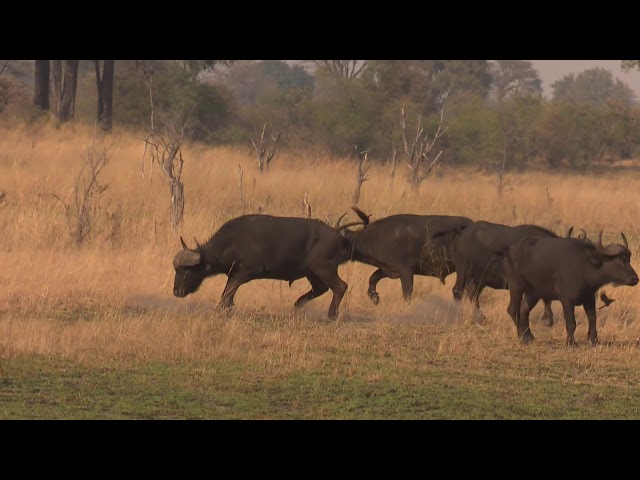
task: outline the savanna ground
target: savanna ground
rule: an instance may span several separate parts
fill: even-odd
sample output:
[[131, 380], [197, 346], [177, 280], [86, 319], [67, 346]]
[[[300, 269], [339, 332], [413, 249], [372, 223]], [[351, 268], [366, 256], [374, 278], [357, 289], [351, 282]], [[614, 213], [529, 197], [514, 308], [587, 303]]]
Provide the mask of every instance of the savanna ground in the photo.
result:
[[[336, 321], [325, 320], [331, 294], [316, 299], [300, 312], [293, 312], [292, 303], [309, 288], [305, 279], [296, 282], [254, 281], [239, 288], [233, 313], [227, 316], [213, 312], [227, 277], [210, 278], [196, 294], [183, 299], [173, 298], [173, 257], [180, 247], [179, 237], [169, 226], [169, 191], [157, 166], [145, 161], [142, 179], [142, 139], [117, 130], [104, 141], [110, 160], [99, 179], [108, 188], [98, 195], [91, 216], [91, 237], [79, 247], [74, 244], [64, 204], [69, 205], [73, 227], [74, 175], [85, 161], [94, 133], [77, 125], [64, 129], [11, 127], [1, 132], [0, 138], [0, 264], [0, 419], [640, 419], [639, 357], [640, 321], [640, 289], [605, 287], [606, 293], [617, 301], [598, 312], [599, 346], [586, 346], [586, 316], [577, 308], [577, 348], [565, 347], [565, 325], [559, 305], [553, 304], [557, 323], [550, 329], [539, 320], [540, 306], [531, 314], [535, 344], [523, 347], [506, 312], [508, 292], [486, 289], [481, 300], [488, 321], [483, 326], [474, 322], [467, 302], [457, 306], [450, 298], [455, 274], [448, 277], [445, 286], [432, 277], [416, 277], [413, 303], [403, 305], [399, 280], [384, 279], [379, 286], [381, 304], [376, 308], [366, 296], [367, 280], [374, 267], [352, 263], [341, 266], [340, 274], [349, 286]], [[394, 213], [450, 214], [510, 224], [537, 223], [563, 234], [569, 226], [586, 229], [592, 238], [602, 227], [606, 242], [618, 241], [620, 230], [627, 234], [636, 270], [639, 244], [637, 188], [640, 173], [630, 169], [584, 174], [521, 173], [508, 175], [501, 199], [496, 193], [496, 176], [470, 170], [442, 169], [425, 181], [416, 195], [408, 188], [402, 163], [393, 181], [387, 165], [373, 165], [358, 205], [375, 219]], [[351, 206], [356, 174], [354, 162], [305, 153], [276, 155], [270, 173], [259, 174], [251, 150], [185, 146], [186, 214], [180, 232], [188, 243], [203, 242], [225, 221], [242, 213], [259, 212], [282, 215], [302, 215], [305, 189], [314, 217], [333, 222]]]

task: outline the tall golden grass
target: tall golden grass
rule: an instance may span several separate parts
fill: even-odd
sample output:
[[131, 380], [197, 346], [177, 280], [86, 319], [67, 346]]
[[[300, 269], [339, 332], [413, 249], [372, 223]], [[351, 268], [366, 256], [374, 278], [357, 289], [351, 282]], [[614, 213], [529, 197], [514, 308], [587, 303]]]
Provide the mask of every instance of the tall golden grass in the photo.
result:
[[[330, 344], [340, 338], [372, 342], [383, 350], [389, 326], [444, 325], [456, 332], [438, 347], [445, 352], [468, 351], [474, 329], [500, 341], [516, 343], [515, 328], [506, 314], [507, 292], [487, 289], [480, 300], [490, 321], [482, 327], [468, 325], [469, 311], [450, 302], [455, 273], [443, 285], [433, 277], [416, 277], [414, 299], [410, 306], [403, 305], [398, 280], [383, 280], [380, 284], [381, 306], [373, 307], [366, 295], [367, 280], [374, 267], [353, 263], [342, 265], [340, 274], [350, 286], [339, 311], [345, 316], [333, 324], [322, 321], [328, 307], [330, 293], [310, 303], [305, 318], [292, 314], [292, 302], [309, 288], [305, 279], [294, 283], [291, 288], [284, 282], [261, 280], [244, 285], [238, 291], [234, 316], [222, 317], [211, 311], [218, 300], [227, 277], [210, 278], [197, 293], [183, 300], [172, 297], [173, 276], [172, 259], [180, 247], [179, 234], [191, 245], [194, 237], [203, 243], [225, 221], [241, 214], [259, 212], [291, 216], [304, 216], [303, 200], [306, 189], [313, 216], [332, 222], [349, 209], [356, 184], [356, 167], [353, 161], [306, 153], [279, 152], [269, 173], [260, 174], [250, 146], [238, 148], [185, 145], [183, 178], [186, 195], [184, 224], [176, 234], [170, 227], [170, 195], [159, 167], [143, 159], [143, 137], [118, 130], [98, 141], [92, 129], [78, 124], [61, 128], [43, 126], [36, 129], [17, 126], [0, 131], [0, 212], [0, 355], [4, 357], [29, 354], [68, 355], [78, 359], [206, 357], [231, 353], [243, 346], [244, 355], [265, 355], [270, 363], [312, 362], [306, 344], [314, 339]], [[631, 170], [598, 174], [509, 173], [501, 199], [497, 194], [497, 176], [473, 170], [442, 167], [414, 193], [405, 178], [407, 167], [400, 165], [395, 179], [391, 179], [389, 164], [375, 163], [362, 190], [359, 206], [374, 219], [397, 213], [449, 214], [509, 224], [536, 223], [563, 234], [569, 226], [586, 229], [591, 237], [604, 228], [606, 241], [617, 241], [621, 230], [627, 235], [636, 269], [640, 235], [637, 224], [640, 214], [636, 191], [640, 174]], [[110, 160], [99, 180], [107, 186], [92, 222], [94, 236], [80, 247], [73, 244], [63, 204], [73, 202], [74, 173], [82, 166], [88, 149], [96, 140], [106, 147]], [[640, 336], [635, 322], [640, 306], [637, 289], [606, 287], [607, 293], [617, 301], [606, 310], [599, 310], [600, 337], [632, 345]], [[551, 335], [552, 342], [563, 343], [564, 323], [560, 310], [554, 307], [558, 325], [548, 332], [534, 323], [534, 334]], [[577, 308], [579, 323], [577, 338], [587, 335], [583, 312]], [[335, 335], [346, 328], [352, 335]], [[249, 340], [260, 331], [259, 342]], [[242, 173], [242, 200], [240, 196], [240, 169]]]

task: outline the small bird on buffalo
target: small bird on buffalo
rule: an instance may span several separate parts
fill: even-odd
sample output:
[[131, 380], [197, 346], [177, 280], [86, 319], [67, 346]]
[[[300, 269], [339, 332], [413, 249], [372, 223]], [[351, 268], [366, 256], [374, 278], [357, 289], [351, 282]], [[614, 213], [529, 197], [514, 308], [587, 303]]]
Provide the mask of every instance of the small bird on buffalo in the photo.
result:
[[601, 292], [600, 297], [600, 298], [604, 304], [598, 308], [601, 309], [607, 307], [616, 300], [608, 298], [605, 292]]

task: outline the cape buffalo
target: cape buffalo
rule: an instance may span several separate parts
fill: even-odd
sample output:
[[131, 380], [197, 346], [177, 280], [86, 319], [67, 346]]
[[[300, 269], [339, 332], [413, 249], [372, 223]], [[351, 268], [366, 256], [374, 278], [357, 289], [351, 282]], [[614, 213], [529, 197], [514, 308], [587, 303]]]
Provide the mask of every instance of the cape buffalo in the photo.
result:
[[[530, 237], [541, 237], [558, 238], [556, 234], [549, 230], [539, 226], [526, 224], [517, 226], [510, 226], [483, 221], [477, 221], [462, 232], [456, 239], [453, 248], [453, 259], [457, 276], [453, 291], [454, 299], [459, 301], [462, 297], [463, 291], [474, 304], [476, 315], [483, 321], [484, 317], [480, 309], [479, 298], [484, 288], [488, 286], [494, 289], [507, 289], [507, 284], [502, 265], [502, 260], [496, 255], [523, 238]], [[549, 326], [553, 325], [553, 315], [549, 301], [544, 301], [545, 315]], [[573, 228], [566, 233], [570, 236]]]
[[197, 291], [205, 278], [219, 274], [226, 274], [228, 278], [219, 307], [229, 308], [234, 305], [234, 296], [241, 285], [255, 279], [274, 279], [292, 282], [303, 277], [307, 277], [312, 289], [296, 300], [295, 307], [301, 307], [309, 301], [325, 293], [328, 289], [332, 289], [333, 297], [327, 316], [333, 320], [348, 285], [338, 276], [338, 265], [349, 260], [349, 242], [338, 230], [319, 220], [305, 218], [283, 217], [256, 214], [241, 216], [226, 222], [205, 244], [196, 243], [196, 249], [190, 249], [180, 237], [183, 249], [175, 255], [173, 262], [175, 270], [174, 295], [181, 298]]
[[356, 207], [351, 207], [365, 224], [361, 231], [345, 230], [344, 234], [351, 244], [351, 260], [362, 262], [379, 268], [369, 278], [368, 296], [375, 305], [379, 304], [379, 295], [376, 290], [377, 284], [383, 278], [400, 278], [404, 298], [408, 301], [413, 294], [413, 275], [435, 276], [444, 284], [446, 276], [455, 271], [455, 267], [451, 257], [451, 251], [454, 239], [463, 230], [473, 223], [471, 219], [460, 216], [402, 214], [388, 216], [369, 224], [369, 216]]
[[504, 253], [503, 262], [509, 285], [510, 299], [508, 312], [516, 325], [518, 335], [523, 343], [530, 343], [534, 338], [529, 327], [529, 313], [539, 300], [559, 300], [562, 304], [567, 334], [566, 341], [568, 345], [575, 345], [574, 333], [576, 328], [574, 312], [575, 306], [582, 305], [588, 318], [588, 339], [593, 346], [597, 343], [595, 296], [598, 289], [609, 283], [632, 286], [638, 284], [638, 276], [630, 264], [631, 255], [626, 237], [621, 232], [623, 245], [613, 244], [603, 247], [602, 242], [602, 231], [600, 231], [597, 243], [587, 242], [581, 239], [553, 238], [524, 238]]

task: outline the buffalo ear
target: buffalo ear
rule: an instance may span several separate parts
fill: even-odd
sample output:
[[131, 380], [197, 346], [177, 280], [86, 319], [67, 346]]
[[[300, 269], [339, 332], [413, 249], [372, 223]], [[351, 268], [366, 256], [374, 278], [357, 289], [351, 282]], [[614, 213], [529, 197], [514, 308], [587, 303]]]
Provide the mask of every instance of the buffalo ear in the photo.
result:
[[184, 250], [189, 250], [189, 249], [184, 241], [182, 237], [180, 237], [180, 239], [182, 246]]

